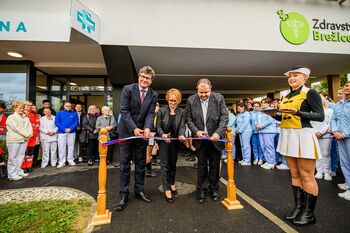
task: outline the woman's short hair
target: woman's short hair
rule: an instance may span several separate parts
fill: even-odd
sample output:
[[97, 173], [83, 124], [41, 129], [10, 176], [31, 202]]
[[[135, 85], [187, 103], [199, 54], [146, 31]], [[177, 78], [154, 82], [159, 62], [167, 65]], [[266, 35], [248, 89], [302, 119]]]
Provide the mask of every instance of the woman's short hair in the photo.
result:
[[90, 113], [92, 109], [96, 108], [95, 109], [97, 108], [96, 105], [90, 105], [88, 109], [88, 113]]
[[261, 103], [259, 101], [255, 101], [255, 103], [254, 101], [252, 105], [254, 106], [256, 104], [260, 106], [261, 106]]
[[107, 111], [110, 112], [110, 108], [107, 106], [103, 106], [101, 110], [101, 112]]
[[181, 93], [178, 89], [172, 88], [168, 90], [166, 94], [166, 100], [169, 101], [170, 97], [173, 96], [176, 100], [178, 104], [181, 103], [182, 98], [182, 94]]
[[242, 107], [246, 109], [246, 105], [244, 103], [240, 103], [236, 106], [238, 107]]
[[28, 105], [33, 105], [33, 102], [29, 101], [24, 101], [21, 103], [25, 106], [24, 107]]
[[17, 101], [13, 102], [11, 106], [14, 111], [17, 107], [21, 106], [24, 107], [24, 103], [22, 102]]

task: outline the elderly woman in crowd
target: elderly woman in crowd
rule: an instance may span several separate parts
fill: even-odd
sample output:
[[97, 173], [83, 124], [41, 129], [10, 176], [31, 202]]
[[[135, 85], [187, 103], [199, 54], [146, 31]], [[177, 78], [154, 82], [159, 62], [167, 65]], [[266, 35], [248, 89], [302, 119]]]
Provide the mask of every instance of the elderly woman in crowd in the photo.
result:
[[43, 168], [47, 166], [49, 162], [50, 159], [51, 162], [51, 166], [54, 167], [57, 165], [57, 133], [58, 129], [55, 124], [55, 116], [51, 114], [51, 110], [48, 108], [43, 109], [44, 116], [40, 118], [40, 139], [42, 143], [43, 153], [41, 168]]
[[33, 129], [28, 117], [24, 113], [24, 104], [20, 102], [13, 102], [12, 106], [14, 113], [7, 118], [6, 125], [7, 128], [6, 141], [9, 156], [8, 157], [8, 178], [11, 180], [19, 180], [28, 175], [21, 169], [21, 165], [23, 161], [25, 155], [25, 151], [27, 147], [28, 140], [33, 136]]
[[314, 215], [314, 211], [318, 194], [318, 186], [314, 175], [316, 160], [321, 158], [321, 153], [318, 141], [310, 121], [324, 121], [324, 112], [320, 95], [315, 90], [307, 88], [305, 84], [310, 74], [310, 70], [305, 67], [298, 66], [293, 68], [284, 74], [288, 77], [288, 83], [291, 89], [290, 93], [283, 98], [280, 106], [282, 114], [276, 115], [276, 112], [270, 113], [273, 117], [274, 114], [276, 119], [281, 121], [281, 130], [277, 150], [280, 154], [284, 155], [291, 173], [292, 188], [294, 196], [295, 206], [293, 211], [284, 218], [296, 225], [305, 225], [317, 223]]
[[84, 116], [82, 126], [84, 131], [85, 130], [87, 134], [87, 145], [88, 161], [88, 165], [91, 166], [93, 165], [95, 159], [98, 159], [98, 134], [99, 130], [96, 128], [97, 116], [97, 109], [95, 105], [90, 105], [88, 109], [88, 112], [86, 116]]
[[[102, 110], [102, 115], [97, 118], [96, 125], [96, 129], [99, 130], [103, 128], [106, 128], [109, 132], [108, 136], [108, 140], [111, 140], [111, 135], [112, 129], [117, 126], [117, 123], [114, 116], [111, 114], [110, 109], [108, 106], [103, 106], [101, 112]], [[109, 145], [111, 146], [108, 146], [107, 159], [107, 163], [111, 164], [113, 162], [113, 158], [112, 156], [113, 150], [112, 152], [113, 145]], [[113, 134], [112, 138], [114, 136]]]
[[165, 139], [172, 137], [172, 138], [177, 137], [184, 142], [185, 138], [185, 110], [177, 106], [181, 103], [181, 92], [173, 87], [172, 89], [168, 90], [166, 94], [166, 99], [168, 103], [168, 106], [161, 107], [157, 115], [157, 134], [166, 140], [164, 141], [160, 141], [159, 146], [159, 150], [161, 165], [161, 173], [164, 192], [165, 198], [167, 202], [172, 203], [174, 202], [173, 195], [177, 195], [177, 191], [175, 185], [175, 180], [177, 157], [179, 146], [179, 141], [171, 141]]
[[320, 96], [322, 100], [323, 109], [324, 107], [325, 118], [323, 122], [311, 121], [311, 123], [316, 132], [316, 135], [318, 139], [321, 151], [322, 157], [322, 158], [316, 161], [316, 170], [317, 172], [315, 176], [316, 179], [323, 179], [323, 178], [328, 181], [332, 181], [331, 172], [331, 160], [330, 156], [331, 152], [331, 146], [333, 138], [333, 135], [328, 132], [330, 127], [330, 121], [333, 113], [333, 109], [328, 108], [328, 104], [326, 98], [322, 95], [320, 95]]

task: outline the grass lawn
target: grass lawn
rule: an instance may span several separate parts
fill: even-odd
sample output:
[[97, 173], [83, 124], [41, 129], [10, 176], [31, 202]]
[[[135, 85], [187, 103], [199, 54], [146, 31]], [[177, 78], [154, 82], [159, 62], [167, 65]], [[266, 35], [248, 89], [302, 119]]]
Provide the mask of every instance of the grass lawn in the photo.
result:
[[31, 232], [38, 232], [42, 233], [57, 232], [82, 232], [86, 227], [89, 220], [91, 203], [85, 199], [80, 199], [78, 200], [69, 200], [71, 201], [59, 200], [37, 201], [18, 203], [7, 203], [0, 206], [0, 232], [5, 233], [16, 232], [14, 233]]

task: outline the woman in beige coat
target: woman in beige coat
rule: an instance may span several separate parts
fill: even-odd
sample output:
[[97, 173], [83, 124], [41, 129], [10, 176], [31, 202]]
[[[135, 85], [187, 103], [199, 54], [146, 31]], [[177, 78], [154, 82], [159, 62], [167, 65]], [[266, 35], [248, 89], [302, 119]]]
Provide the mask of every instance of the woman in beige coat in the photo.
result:
[[32, 127], [28, 117], [24, 113], [24, 107], [23, 103], [19, 102], [13, 102], [12, 106], [14, 113], [7, 118], [6, 125], [7, 128], [6, 143], [8, 150], [8, 163], [7, 167], [9, 180], [19, 180], [24, 177], [29, 176], [20, 168], [24, 158], [28, 140], [33, 134]]

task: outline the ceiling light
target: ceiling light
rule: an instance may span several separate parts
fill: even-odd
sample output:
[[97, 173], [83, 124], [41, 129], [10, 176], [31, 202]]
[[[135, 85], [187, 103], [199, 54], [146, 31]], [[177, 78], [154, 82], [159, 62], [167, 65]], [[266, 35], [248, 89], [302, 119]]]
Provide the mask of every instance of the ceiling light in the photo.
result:
[[9, 51], [6, 53], [10, 56], [18, 58], [22, 58], [23, 56], [23, 54], [15, 51]]
[[76, 86], [77, 84], [73, 82], [68, 83], [72, 86]]

